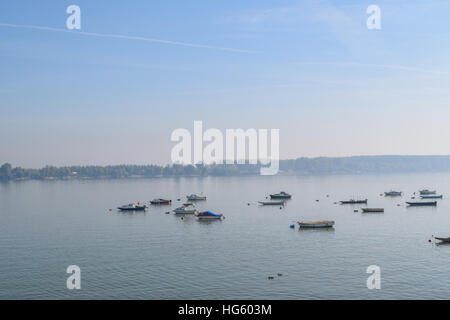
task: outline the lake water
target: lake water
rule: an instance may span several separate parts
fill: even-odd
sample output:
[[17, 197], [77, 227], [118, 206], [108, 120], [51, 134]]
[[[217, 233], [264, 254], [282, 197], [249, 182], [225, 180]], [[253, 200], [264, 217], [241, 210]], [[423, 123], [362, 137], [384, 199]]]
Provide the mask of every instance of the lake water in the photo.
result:
[[[20, 182], [0, 184], [0, 299], [322, 299], [402, 299], [447, 298], [450, 287], [450, 246], [428, 243], [432, 235], [450, 236], [450, 201], [444, 198], [450, 194], [450, 173], [440, 174], [323, 176], [307, 177], [284, 176], [264, 177], [221, 177], [133, 180]], [[208, 197], [207, 201], [198, 203], [199, 208], [221, 213], [226, 217], [223, 221], [200, 222], [194, 217], [182, 217], [164, 213], [182, 203], [175, 200], [195, 192], [202, 192]], [[445, 196], [436, 207], [407, 208], [404, 203], [420, 188], [436, 189]], [[151, 207], [147, 212], [123, 213], [108, 209], [132, 202], [147, 201], [157, 197], [169, 198], [174, 201], [172, 206]], [[337, 221], [334, 230], [301, 230], [288, 227], [297, 220], [331, 219]], [[359, 196], [369, 199], [368, 207], [385, 207], [383, 214], [364, 214], [353, 211], [361, 206], [340, 205], [333, 202]], [[282, 190], [292, 193], [293, 197], [284, 208], [257, 206], [255, 202]], [[370, 290], [366, 288], [367, 268], [370, 264], [381, 267], [381, 290]], [[81, 269], [81, 290], [67, 290], [66, 284], [68, 265], [78, 265]], [[404, 191], [403, 197], [387, 198], [379, 194], [392, 189]]]

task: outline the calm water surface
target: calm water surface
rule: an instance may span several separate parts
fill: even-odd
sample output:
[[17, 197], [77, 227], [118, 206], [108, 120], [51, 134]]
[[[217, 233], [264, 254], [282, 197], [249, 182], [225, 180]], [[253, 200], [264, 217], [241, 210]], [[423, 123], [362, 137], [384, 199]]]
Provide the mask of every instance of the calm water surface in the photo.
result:
[[[283, 176], [269, 177], [221, 177], [139, 180], [25, 182], [0, 184], [0, 299], [312, 299], [400, 299], [447, 298], [450, 290], [450, 246], [428, 243], [432, 235], [450, 236], [450, 201], [444, 198], [450, 194], [450, 174], [383, 175], [306, 177]], [[227, 217], [224, 221], [200, 222], [193, 217], [182, 219], [178, 216], [164, 213], [180, 204], [176, 200], [194, 192], [203, 192], [209, 199], [199, 204], [200, 208], [222, 213]], [[419, 188], [436, 189], [445, 196], [436, 207], [407, 208], [404, 203]], [[145, 213], [121, 213], [108, 209], [131, 202], [148, 201], [156, 197], [174, 199], [172, 207], [152, 207]], [[369, 207], [385, 207], [384, 214], [364, 214], [353, 212], [358, 206], [337, 205], [333, 202], [359, 196], [369, 198]], [[332, 219], [337, 223], [333, 231], [289, 229], [289, 225], [299, 220]], [[256, 206], [255, 202], [264, 199], [267, 194], [282, 190], [292, 193], [293, 197], [284, 208]], [[381, 267], [381, 290], [368, 290], [366, 286], [366, 267], [374, 264]], [[67, 290], [66, 285], [66, 267], [77, 264], [81, 269], [81, 290]], [[400, 198], [381, 198], [380, 193], [391, 189], [402, 190], [406, 194]], [[275, 279], [268, 280], [268, 275], [275, 275]]]

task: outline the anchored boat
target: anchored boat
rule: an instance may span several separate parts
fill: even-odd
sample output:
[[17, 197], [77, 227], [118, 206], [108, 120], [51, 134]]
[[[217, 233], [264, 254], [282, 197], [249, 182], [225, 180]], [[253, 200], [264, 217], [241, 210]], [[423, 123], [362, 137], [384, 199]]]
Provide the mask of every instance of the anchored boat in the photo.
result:
[[405, 202], [410, 206], [435, 206], [437, 205], [437, 201], [429, 201], [427, 202], [424, 201], [420, 202]]
[[331, 220], [323, 220], [319, 221], [303, 222], [298, 221], [300, 228], [329, 228], [334, 226], [335, 222]]
[[190, 203], [185, 203], [187, 204], [182, 204], [184, 205], [173, 210], [175, 214], [195, 214], [197, 211], [194, 205]]
[[436, 194], [436, 191], [431, 191], [427, 189], [424, 189], [419, 191], [420, 193], [420, 195], [431, 195]]
[[292, 195], [289, 194], [283, 191], [279, 192], [281, 193], [274, 194], [270, 194], [270, 198], [273, 199], [291, 199]]
[[171, 204], [171, 200], [169, 200], [158, 198], [160, 199], [155, 199], [149, 202], [153, 205], [158, 205], [167, 204], [167, 205]]
[[206, 200], [206, 196], [199, 195], [195, 194], [192, 194], [187, 196], [187, 200], [191, 201], [195, 201]]
[[450, 241], [450, 237], [434, 237], [434, 238], [443, 242], [449, 243]]
[[390, 191], [388, 192], [384, 192], [385, 196], [401, 196], [402, 194], [402, 192], [398, 191]]
[[283, 206], [285, 205], [285, 201], [283, 200], [275, 200], [273, 201], [259, 201], [257, 202], [261, 204], [262, 205], [283, 205]]
[[340, 201], [341, 204], [367, 204], [367, 199], [362, 200], [358, 200], [350, 199], [352, 200], [344, 201]]
[[206, 211], [202, 212], [199, 212], [195, 214], [199, 220], [219, 220], [224, 218], [225, 217], [221, 214], [217, 214], [210, 211]]
[[384, 212], [384, 208], [361, 208], [362, 212], [367, 213], [371, 213]]
[[421, 199], [442, 199], [443, 197], [443, 195], [424, 195], [426, 196], [421, 196]]
[[138, 205], [132, 204], [124, 205], [117, 208], [121, 211], [145, 211], [147, 208], [146, 204], [141, 206], [138, 202]]

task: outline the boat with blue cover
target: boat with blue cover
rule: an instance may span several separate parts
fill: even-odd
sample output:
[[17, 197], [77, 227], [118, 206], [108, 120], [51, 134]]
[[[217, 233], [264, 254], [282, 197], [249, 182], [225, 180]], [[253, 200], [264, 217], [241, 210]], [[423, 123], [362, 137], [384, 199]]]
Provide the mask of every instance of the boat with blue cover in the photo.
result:
[[221, 214], [217, 214], [210, 211], [202, 211], [204, 212], [199, 212], [194, 215], [196, 215], [198, 219], [203, 220], [219, 220], [224, 218], [225, 217]]

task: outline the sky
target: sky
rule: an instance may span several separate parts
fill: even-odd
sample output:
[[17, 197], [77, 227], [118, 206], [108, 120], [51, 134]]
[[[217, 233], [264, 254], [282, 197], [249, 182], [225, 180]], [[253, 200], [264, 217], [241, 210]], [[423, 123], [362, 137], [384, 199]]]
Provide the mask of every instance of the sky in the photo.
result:
[[[335, 0], [268, 1], [264, 0], [197, 1], [1, 0], [0, 5], [0, 163], [9, 162], [14, 166], [37, 167], [52, 165], [165, 164], [170, 162], [171, 149], [176, 144], [170, 140], [171, 133], [179, 127], [193, 131], [194, 120], [201, 120], [205, 129], [280, 129], [280, 159], [290, 159], [300, 157], [405, 154], [450, 154], [450, 34], [450, 2], [438, 0], [409, 0], [385, 1]], [[366, 25], [367, 6], [377, 4], [381, 10], [381, 30], [369, 30]], [[67, 7], [74, 4], [81, 8], [81, 30], [66, 29]]]

